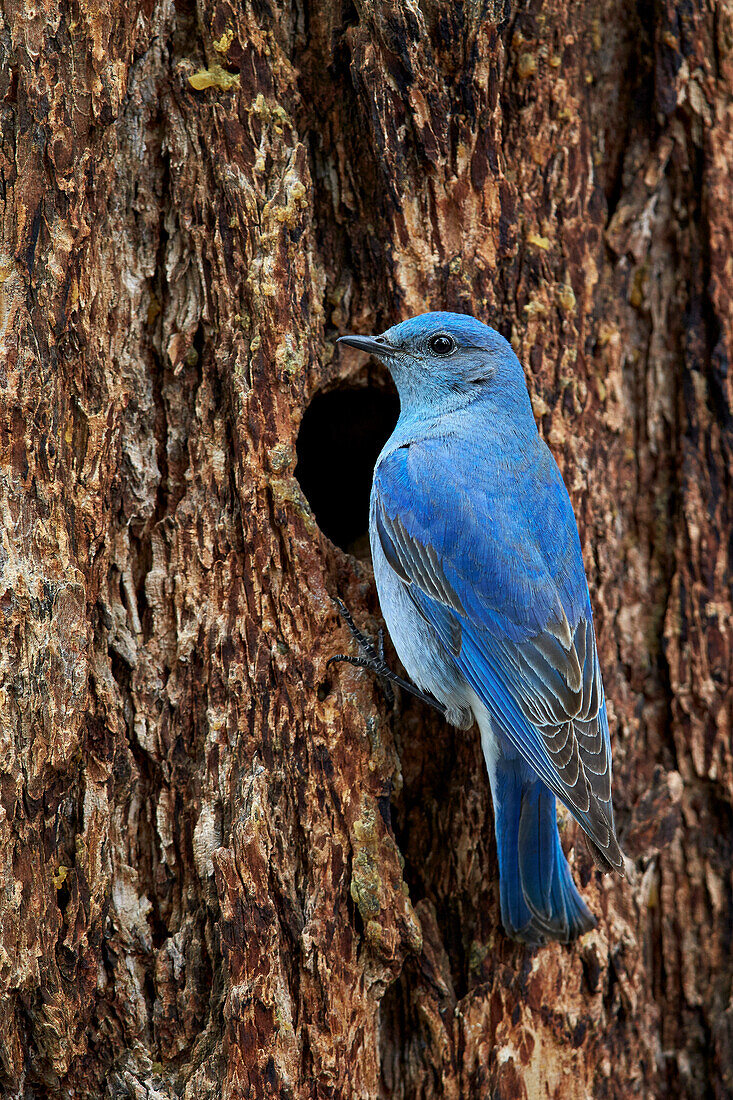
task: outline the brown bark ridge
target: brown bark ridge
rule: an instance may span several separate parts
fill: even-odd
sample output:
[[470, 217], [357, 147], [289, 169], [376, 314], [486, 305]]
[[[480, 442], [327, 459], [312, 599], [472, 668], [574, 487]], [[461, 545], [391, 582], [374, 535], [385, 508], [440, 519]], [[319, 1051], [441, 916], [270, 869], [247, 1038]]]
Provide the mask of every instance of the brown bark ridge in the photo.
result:
[[[731, 0], [522, 2], [406, 0], [215, 0], [194, 6], [187, 0], [6, 0], [0, 18], [0, 339], [0, 609], [0, 1090], [6, 1098], [450, 1098], [724, 1097], [733, 1094], [733, 815], [731, 571], [733, 494], [733, 7]], [[475, 731], [456, 732], [404, 696], [393, 710], [371, 678], [325, 661], [350, 643], [332, 603], [338, 593], [371, 631], [380, 623], [370, 565], [356, 551], [366, 526], [363, 456], [393, 415], [393, 398], [382, 375], [334, 342], [345, 331], [372, 332], [429, 307], [471, 312], [508, 334], [525, 365], [537, 419], [565, 474], [581, 527], [609, 702], [620, 837], [631, 861], [628, 881], [598, 876], [570, 818], [562, 826], [573, 869], [600, 924], [573, 946], [531, 951], [506, 939], [500, 925], [490, 797]]]

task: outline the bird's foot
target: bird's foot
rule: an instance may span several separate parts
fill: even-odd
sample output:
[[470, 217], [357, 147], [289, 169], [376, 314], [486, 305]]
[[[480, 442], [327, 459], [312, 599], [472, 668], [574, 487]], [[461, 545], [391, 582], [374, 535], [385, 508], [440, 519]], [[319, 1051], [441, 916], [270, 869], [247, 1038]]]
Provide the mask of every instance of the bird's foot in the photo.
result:
[[363, 655], [358, 657], [341, 654], [336, 654], [328, 659], [327, 667], [333, 663], [344, 662], [372, 672], [382, 681], [385, 693], [391, 706], [394, 706], [394, 693], [391, 685], [396, 685], [437, 710], [442, 716], [446, 718], [446, 709], [439, 701], [421, 691], [391, 670], [384, 659], [384, 631], [380, 628], [376, 645], [372, 640], [357, 627], [348, 609], [341, 599], [337, 599], [335, 603], [340, 614]]

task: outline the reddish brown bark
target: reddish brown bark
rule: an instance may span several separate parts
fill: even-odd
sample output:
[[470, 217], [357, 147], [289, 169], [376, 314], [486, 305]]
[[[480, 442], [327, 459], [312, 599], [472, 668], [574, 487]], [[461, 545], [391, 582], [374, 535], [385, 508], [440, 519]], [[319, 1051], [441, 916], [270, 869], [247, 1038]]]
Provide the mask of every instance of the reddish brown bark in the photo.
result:
[[[730, 2], [481, 3], [214, 3], [7, 4], [0, 25], [2, 228], [0, 414], [3, 644], [0, 648], [0, 1085], [7, 1097], [560, 1098], [728, 1096], [733, 1090], [733, 761], [731, 751], [733, 428], [733, 9]], [[393, 712], [371, 679], [325, 662], [348, 643], [331, 601], [338, 592], [371, 630], [379, 624], [373, 578], [354, 532], [333, 543], [367, 504], [362, 491], [343, 496], [343, 477], [390, 418], [385, 379], [333, 345], [342, 331], [375, 331], [428, 307], [470, 311], [508, 334], [524, 363], [539, 425], [562, 466], [581, 526], [611, 715], [620, 837], [634, 865], [627, 882], [598, 876], [569, 818], [562, 833], [599, 928], [570, 949], [554, 945], [534, 954], [501, 931], [490, 798], [475, 732], [457, 733], [405, 697]], [[327, 424], [301, 442], [301, 482], [333, 477], [345, 503], [312, 511], [295, 476], [299, 423], [318, 392], [353, 387], [372, 405], [351, 446], [326, 455]], [[336, 419], [359, 406], [336, 397]]]

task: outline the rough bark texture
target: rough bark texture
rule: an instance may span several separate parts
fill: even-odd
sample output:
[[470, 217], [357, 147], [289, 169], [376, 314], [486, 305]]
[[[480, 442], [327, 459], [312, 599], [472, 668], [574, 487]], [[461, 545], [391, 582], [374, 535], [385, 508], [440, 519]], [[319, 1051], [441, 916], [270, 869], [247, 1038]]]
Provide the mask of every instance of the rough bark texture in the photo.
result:
[[[733, 5], [730, 0], [547, 0], [510, 5], [489, 0], [214, 0], [191, 7], [189, 0], [5, 0], [0, 27], [1, 326], [0, 967], [0, 1086], [4, 1097], [354, 1098], [723, 1097], [733, 1094], [733, 646], [731, 581], [733, 548]], [[472, 312], [509, 335], [525, 366], [539, 425], [562, 466], [581, 526], [611, 715], [620, 838], [634, 865], [627, 882], [598, 876], [571, 820], [562, 833], [599, 927], [574, 946], [531, 951], [506, 939], [500, 927], [490, 796], [475, 732], [457, 733], [405, 697], [393, 711], [369, 677], [325, 661], [349, 642], [331, 601], [340, 592], [361, 622], [376, 630], [379, 612], [369, 564], [326, 539], [294, 475], [300, 419], [319, 389], [386, 385], [355, 353], [333, 352], [342, 331], [372, 332], [429, 307]], [[330, 517], [367, 504], [342, 477], [360, 448], [318, 458], [316, 439], [300, 460], [334, 479]]]

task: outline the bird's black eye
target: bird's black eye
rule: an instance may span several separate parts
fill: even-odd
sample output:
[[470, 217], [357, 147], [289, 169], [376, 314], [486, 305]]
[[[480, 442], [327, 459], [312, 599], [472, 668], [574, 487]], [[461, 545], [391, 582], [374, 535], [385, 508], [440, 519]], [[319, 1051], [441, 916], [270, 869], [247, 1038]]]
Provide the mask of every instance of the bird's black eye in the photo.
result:
[[432, 352], [437, 355], [449, 355], [455, 348], [455, 342], [451, 337], [443, 333], [439, 333], [430, 338], [429, 342], [429, 346]]

